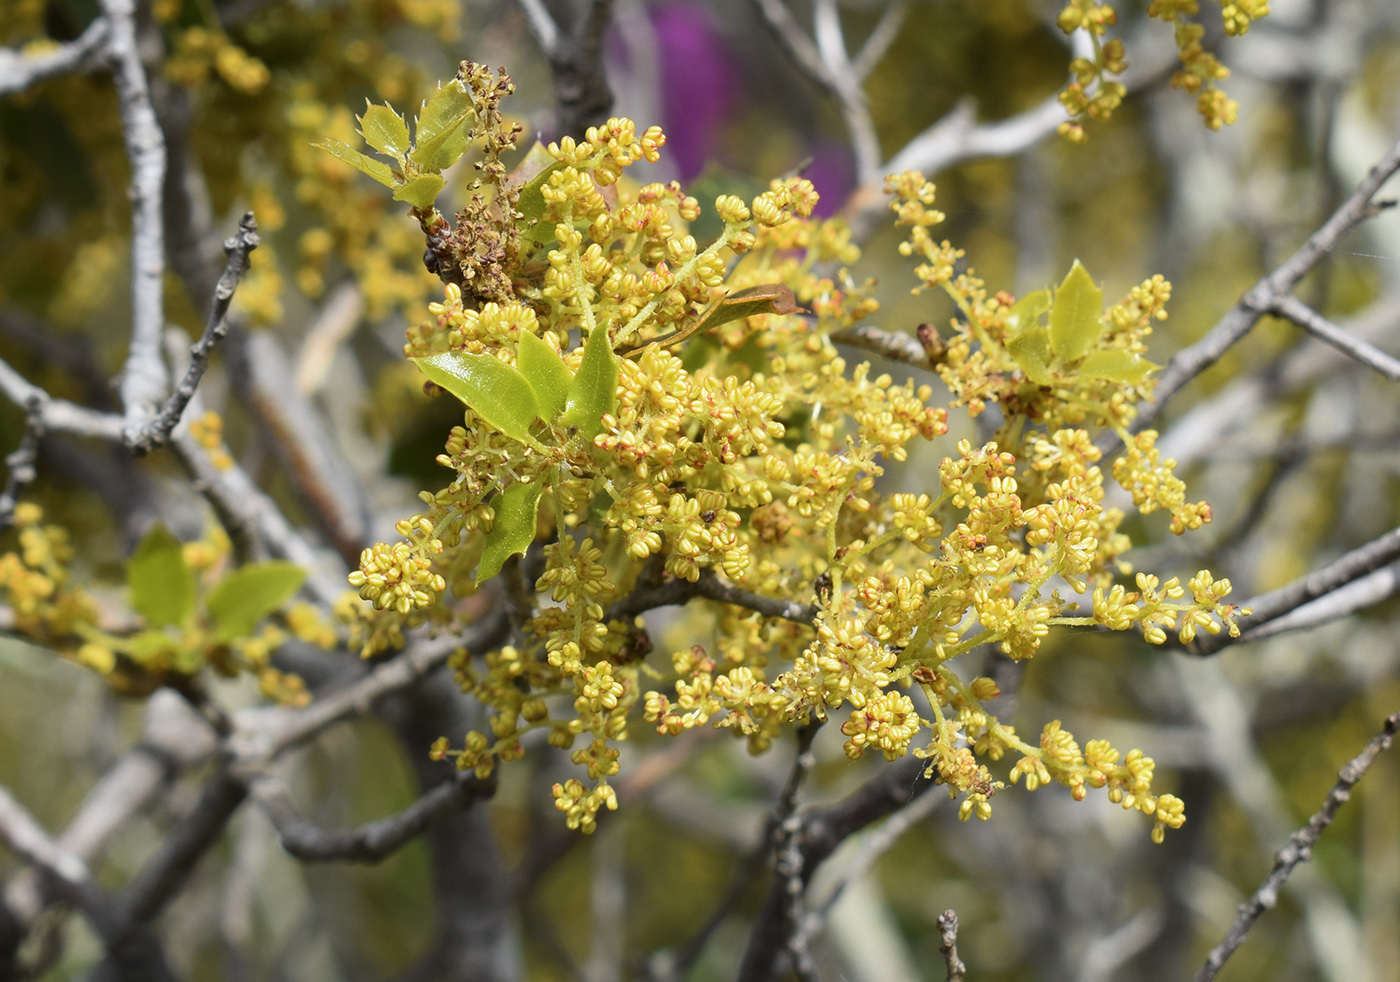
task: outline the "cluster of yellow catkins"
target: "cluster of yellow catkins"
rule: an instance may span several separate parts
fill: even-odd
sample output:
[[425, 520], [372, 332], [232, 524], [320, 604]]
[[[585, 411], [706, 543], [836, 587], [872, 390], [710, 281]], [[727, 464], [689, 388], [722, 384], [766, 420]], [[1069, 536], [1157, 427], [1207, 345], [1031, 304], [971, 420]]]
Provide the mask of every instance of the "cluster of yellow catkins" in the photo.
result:
[[[1018, 367], [1017, 337], [1031, 317], [955, 265], [961, 252], [933, 239], [933, 187], [915, 173], [890, 180], [896, 221], [911, 231], [903, 251], [918, 260], [919, 289], [944, 289], [959, 306], [937, 368], [953, 399], [937, 406], [932, 388], [846, 363], [832, 337], [878, 310], [869, 288], [847, 272], [859, 255], [842, 223], [809, 218], [817, 194], [805, 179], [779, 180], [749, 203], [728, 195], [714, 203], [724, 229], [708, 244], [688, 232], [701, 207], [675, 184], [634, 184], [625, 175], [633, 161], [656, 159], [665, 135], [614, 119], [582, 140], [552, 144], [538, 257], [514, 272], [512, 302], [477, 304], [451, 284], [411, 335], [409, 355], [456, 350], [516, 364], [522, 334], [535, 335], [577, 374], [590, 336], [604, 331], [617, 363], [616, 390], [592, 440], [542, 416], [526, 440], [505, 435], [469, 407], [438, 460], [454, 477], [401, 526], [405, 541], [368, 550], [352, 582], [380, 609], [360, 635], [367, 651], [417, 622], [452, 623], [439, 598], [476, 590], [472, 574], [512, 486], [541, 485], [535, 543], [504, 565], [504, 589], [524, 603], [511, 645], [478, 659], [454, 658], [459, 683], [492, 709], [488, 732], [470, 732], [459, 748], [443, 738], [432, 752], [480, 775], [521, 754], [532, 730], [571, 755], [581, 774], [553, 790], [570, 828], [593, 829], [600, 809], [616, 808], [617, 745], [627, 738], [634, 706], [663, 735], [712, 724], [744, 735], [757, 753], [788, 725], [842, 711], [847, 756], [918, 754], [962, 802], [962, 817], [987, 817], [998, 782], [984, 763], [1017, 753], [1009, 780], [1067, 785], [1077, 798], [1093, 787], [1154, 819], [1154, 837], [1184, 821], [1179, 799], [1151, 792], [1152, 759], [1093, 740], [1083, 751], [1055, 720], [1032, 745], [983, 708], [999, 692], [989, 678], [963, 683], [949, 663], [978, 646], [997, 645], [1015, 660], [1032, 657], [1054, 625], [1138, 627], [1149, 641], [1236, 629], [1228, 584], [1200, 573], [1189, 589], [1140, 576], [1134, 592], [1122, 587], [1123, 513], [1103, 506], [1105, 478], [1089, 427], [1111, 427], [1129, 442], [1112, 471], [1141, 511], [1166, 510], [1177, 533], [1210, 520], [1206, 505], [1190, 503], [1147, 433], [1131, 438], [1126, 429], [1152, 382], [1092, 373], [1091, 364], [1134, 364], [1171, 291], [1157, 276], [1102, 314], [1090, 350], [1056, 356], [1037, 383]], [[884, 482], [885, 465], [946, 434], [949, 408], [976, 413], [997, 401], [1008, 420], [991, 443], [948, 447], [936, 491], [899, 491]], [[628, 597], [696, 583], [685, 623], [708, 641], [675, 652], [664, 666], [646, 660], [651, 642]], [[791, 290], [801, 313], [760, 312], [672, 343], [727, 293], [780, 286]], [[701, 580], [744, 592], [735, 604], [699, 598]], [[1091, 614], [1061, 596], [1092, 591]]]

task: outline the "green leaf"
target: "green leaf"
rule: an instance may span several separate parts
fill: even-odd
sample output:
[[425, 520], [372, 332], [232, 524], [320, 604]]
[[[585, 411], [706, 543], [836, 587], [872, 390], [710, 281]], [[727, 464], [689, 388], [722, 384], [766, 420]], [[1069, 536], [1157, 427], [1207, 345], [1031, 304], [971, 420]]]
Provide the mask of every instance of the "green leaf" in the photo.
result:
[[1070, 272], [1055, 292], [1049, 316], [1050, 343], [1055, 353], [1064, 361], [1071, 362], [1083, 357], [1100, 333], [1100, 319], [1102, 311], [1102, 290], [1098, 288], [1082, 265], [1076, 260]]
[[1122, 349], [1111, 349], [1089, 353], [1078, 367], [1079, 376], [1131, 383], [1140, 382], [1152, 371], [1159, 367], [1136, 354]]
[[1039, 316], [1050, 308], [1050, 295], [1048, 290], [1042, 289], [1027, 294], [1018, 300], [1007, 314], [1007, 325], [1013, 333], [1025, 331], [1037, 326]]
[[454, 78], [437, 89], [424, 105], [415, 122], [415, 144], [409, 158], [428, 171], [440, 172], [455, 164], [466, 151], [470, 143], [468, 123], [475, 118], [469, 95], [461, 81]]
[[518, 368], [532, 387], [539, 407], [543, 410], [542, 418], [549, 422], [564, 412], [573, 378], [562, 358], [539, 337], [530, 333], [521, 333], [517, 355]]
[[551, 175], [564, 166], [550, 156], [538, 142], [531, 150], [516, 172], [520, 174], [528, 173], [538, 167], [538, 171], [528, 178], [520, 189], [515, 209], [522, 217], [518, 222], [518, 229], [533, 241], [541, 244], [553, 236], [553, 227], [539, 224], [547, 206], [542, 190], [548, 183]]
[[541, 411], [531, 385], [519, 371], [490, 355], [453, 352], [412, 359], [429, 379], [458, 398], [489, 424], [512, 438], [523, 442], [529, 440], [529, 428]]
[[396, 190], [393, 196], [395, 200], [403, 201], [422, 211], [432, 208], [438, 194], [445, 185], [445, 180], [437, 173], [423, 173], [412, 178]]
[[1049, 335], [1044, 327], [1037, 327], [1019, 334], [1009, 341], [1008, 350], [1014, 360], [1031, 381], [1039, 385], [1049, 385], [1053, 382], [1048, 366], [1050, 355]]
[[808, 312], [797, 304], [792, 290], [783, 284], [769, 284], [746, 289], [726, 297], [711, 305], [694, 321], [672, 333], [630, 346], [623, 353], [629, 355], [653, 345], [672, 347], [697, 334], [703, 333], [735, 320], [760, 314], [787, 314]]
[[492, 501], [495, 514], [492, 530], [487, 534], [476, 577], [478, 583], [482, 583], [496, 575], [510, 556], [524, 553], [535, 538], [537, 510], [542, 490], [542, 483], [515, 483]]
[[577, 428], [588, 443], [602, 430], [601, 416], [615, 410], [619, 372], [616, 357], [611, 347], [606, 326], [598, 325], [586, 340], [582, 360], [569, 391], [563, 422]]
[[326, 138], [312, 145], [330, 153], [338, 159], [353, 167], [387, 187], [393, 187], [396, 181], [395, 173], [390, 166], [351, 148], [340, 141], [330, 138]]
[[141, 540], [128, 562], [127, 579], [130, 589], [132, 606], [153, 629], [183, 624], [194, 610], [196, 586], [195, 574], [184, 561], [182, 545], [163, 523], [157, 522]]
[[305, 580], [306, 572], [299, 565], [284, 561], [269, 561], [246, 565], [224, 577], [207, 597], [206, 606], [214, 626], [217, 639], [223, 641], [250, 635], [260, 621], [293, 596]]
[[361, 134], [369, 146], [382, 153], [400, 159], [404, 157], [411, 146], [407, 127], [403, 118], [387, 105], [379, 106], [368, 104], [363, 116], [358, 117]]

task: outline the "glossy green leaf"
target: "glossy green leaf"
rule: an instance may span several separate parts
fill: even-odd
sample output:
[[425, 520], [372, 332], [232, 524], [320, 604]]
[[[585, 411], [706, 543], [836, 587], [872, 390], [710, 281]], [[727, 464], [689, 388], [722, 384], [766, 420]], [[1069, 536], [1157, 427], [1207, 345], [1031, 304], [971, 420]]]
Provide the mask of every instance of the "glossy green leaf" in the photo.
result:
[[1040, 385], [1049, 385], [1053, 383], [1049, 368], [1050, 352], [1049, 336], [1046, 328], [1038, 327], [1019, 334], [1010, 340], [1008, 350], [1014, 360], [1030, 380]]
[[415, 125], [415, 145], [408, 157], [421, 167], [435, 172], [447, 169], [458, 161], [470, 145], [469, 123], [475, 119], [470, 97], [461, 81], [454, 78], [439, 87], [427, 101], [418, 116]]
[[183, 624], [194, 610], [196, 587], [195, 574], [184, 561], [182, 543], [159, 521], [146, 534], [137, 546], [128, 563], [127, 579], [130, 590], [132, 606], [153, 629]]
[[735, 320], [760, 314], [790, 314], [808, 312], [797, 304], [792, 290], [783, 284], [767, 284], [739, 291], [711, 305], [695, 320], [675, 332], [631, 346], [623, 352], [628, 355], [654, 345], [672, 347], [695, 335], [703, 333]]
[[1103, 379], [1128, 383], [1136, 383], [1141, 381], [1152, 371], [1159, 367], [1136, 354], [1122, 349], [1112, 349], [1089, 353], [1078, 367], [1078, 373], [1083, 377]]
[[486, 536], [485, 545], [476, 574], [477, 582], [481, 583], [495, 576], [509, 557], [526, 551], [535, 538], [537, 511], [542, 489], [541, 482], [514, 484], [492, 500], [495, 516], [492, 529]]
[[1018, 300], [1009, 311], [1007, 317], [1008, 326], [1013, 333], [1029, 330], [1037, 325], [1039, 316], [1050, 308], [1050, 295], [1048, 290], [1042, 289], [1027, 294]]
[[218, 640], [226, 640], [251, 634], [261, 620], [292, 597], [305, 580], [306, 571], [294, 563], [283, 561], [267, 561], [244, 566], [224, 577], [208, 596], [206, 604]]
[[601, 416], [615, 410], [619, 372], [616, 356], [611, 347], [606, 327], [599, 325], [587, 338], [581, 363], [570, 388], [563, 420], [568, 425], [575, 426], [589, 443], [601, 430]]
[[553, 420], [565, 411], [573, 376], [559, 355], [539, 337], [530, 333], [521, 333], [517, 355], [517, 366], [533, 389], [538, 404], [543, 411], [542, 416], [546, 421]]
[[364, 115], [358, 117], [360, 124], [360, 131], [367, 144], [377, 151], [396, 158], [403, 158], [411, 147], [407, 126], [403, 118], [387, 105], [381, 106], [368, 104]]
[[332, 138], [326, 138], [312, 145], [330, 153], [338, 159], [353, 167], [387, 187], [392, 187], [396, 180], [394, 171], [388, 164], [370, 157]]
[[514, 439], [524, 441], [528, 439], [530, 426], [541, 413], [531, 385], [519, 371], [490, 355], [454, 352], [412, 359], [429, 379], [458, 398], [489, 424]]
[[[530, 174], [520, 189], [515, 209], [521, 216], [518, 226], [522, 233], [537, 243], [545, 242], [554, 235], [552, 226], [539, 224], [547, 206], [542, 191], [548, 184], [551, 175], [564, 166], [556, 161], [537, 143], [517, 170], [521, 175]], [[531, 174], [538, 167], [538, 171]]]
[[393, 196], [395, 200], [403, 201], [422, 211], [432, 208], [437, 196], [445, 185], [445, 179], [438, 173], [423, 173], [412, 178], [396, 190]]
[[1100, 320], [1102, 312], [1102, 290], [1096, 286], [1084, 267], [1076, 260], [1070, 272], [1055, 292], [1049, 315], [1050, 343], [1055, 353], [1064, 361], [1074, 361], [1084, 356], [1100, 333]]

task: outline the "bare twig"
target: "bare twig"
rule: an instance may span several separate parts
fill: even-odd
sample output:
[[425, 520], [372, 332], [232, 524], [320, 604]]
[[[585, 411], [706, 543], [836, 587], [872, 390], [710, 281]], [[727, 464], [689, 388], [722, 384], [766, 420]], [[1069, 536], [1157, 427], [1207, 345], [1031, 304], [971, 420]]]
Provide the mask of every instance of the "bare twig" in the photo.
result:
[[695, 582], [679, 579], [673, 579], [659, 585], [641, 588], [610, 606], [607, 612], [607, 619], [626, 619], [657, 607], [683, 604], [696, 597], [700, 597], [747, 608], [767, 616], [809, 625], [814, 623], [817, 612], [816, 606], [762, 595], [743, 589], [706, 569]]
[[1311, 858], [1313, 847], [1340, 807], [1350, 799], [1352, 789], [1382, 752], [1390, 747], [1400, 721], [1400, 712], [1386, 719], [1381, 733], [1371, 739], [1363, 750], [1340, 770], [1338, 780], [1321, 807], [1309, 820], [1307, 824], [1292, 835], [1288, 843], [1276, 856], [1272, 870], [1254, 893], [1241, 907], [1225, 938], [1211, 951], [1202, 967], [1195, 975], [1194, 982], [1209, 982], [1216, 977], [1228, 958], [1242, 945], [1253, 925], [1263, 912], [1276, 904], [1280, 890], [1296, 867]]
[[868, 325], [857, 325], [829, 335], [832, 342], [875, 352], [890, 360], [906, 364], [932, 372], [936, 367], [930, 353], [916, 337], [900, 332], [887, 331]]
[[857, 78], [863, 82], [883, 58], [897, 37], [906, 19], [909, 8], [909, 0], [896, 0], [886, 5], [879, 20], [868, 36], [851, 64], [852, 69]]
[[1254, 611], [1250, 617], [1241, 619], [1242, 634], [1240, 639], [1231, 639], [1224, 631], [1217, 635], [1201, 634], [1187, 648], [1195, 654], [1204, 655], [1212, 654], [1239, 640], [1248, 640], [1252, 629], [1267, 623], [1400, 559], [1400, 527], [1350, 552], [1333, 562], [1285, 586], [1242, 603]]
[[101, 7], [110, 25], [108, 48], [113, 64], [125, 145], [132, 172], [132, 326], [127, 358], [119, 384], [127, 427], [138, 427], [148, 422], [166, 396], [168, 377], [162, 355], [162, 337], [165, 325], [163, 310], [164, 242], [162, 198], [166, 167], [165, 140], [151, 103], [148, 85], [137, 44], [134, 0], [101, 0]]
[[26, 56], [10, 49], [0, 49], [0, 95], [14, 94], [23, 91], [41, 80], [58, 75], [91, 67], [98, 60], [97, 56], [108, 40], [108, 20], [100, 16], [76, 39], [48, 52], [33, 56]]
[[1400, 167], [1400, 142], [1396, 142], [1321, 227], [1285, 262], [1250, 288], [1199, 342], [1179, 352], [1171, 358], [1157, 383], [1153, 400], [1140, 405], [1131, 429], [1136, 432], [1150, 426], [1170, 399], [1189, 382], [1212, 365], [1249, 332], [1263, 315], [1273, 310], [1355, 225], [1390, 205], [1371, 201], [1381, 187]]
[[1270, 306], [1270, 312], [1286, 318], [1327, 344], [1331, 345], [1362, 364], [1376, 371], [1390, 381], [1400, 381], [1400, 361], [1370, 344], [1351, 335], [1291, 294], [1274, 298]]
[[285, 851], [303, 861], [330, 861], [377, 862], [420, 834], [442, 813], [490, 796], [495, 790], [495, 779], [480, 779], [465, 771], [426, 792], [411, 805], [395, 815], [348, 829], [331, 830], [320, 828], [299, 814], [285, 785], [275, 777], [263, 776], [253, 781], [249, 790], [271, 820]]
[[116, 442], [121, 438], [122, 419], [118, 416], [95, 411], [65, 400], [52, 398], [42, 389], [30, 383], [6, 362], [0, 359], [0, 391], [15, 405], [28, 407], [37, 401], [45, 429], [52, 432], [65, 432], [80, 436]]
[[26, 424], [19, 446], [5, 457], [7, 472], [6, 483], [0, 494], [0, 531], [13, 525], [14, 510], [25, 487], [35, 479], [37, 473], [35, 466], [40, 441], [44, 434], [43, 401], [37, 396], [31, 396], [27, 403]]
[[251, 253], [261, 243], [252, 211], [244, 214], [236, 234], [224, 242], [227, 263], [215, 289], [210, 313], [204, 333], [190, 349], [188, 366], [183, 378], [155, 417], [140, 426], [129, 428], [123, 434], [124, 442], [131, 451], [140, 457], [166, 442], [193, 396], [208, 366], [213, 350], [228, 332], [227, 312], [237, 285], [248, 268]]
[[966, 973], [966, 966], [958, 956], [956, 947], [958, 928], [958, 919], [955, 911], [951, 909], [944, 911], [937, 919], [940, 935], [939, 951], [943, 956], [948, 982], [962, 982]]
[[18, 801], [4, 787], [0, 787], [0, 839], [21, 858], [71, 886], [86, 887], [91, 881], [91, 875], [85, 863], [78, 857], [60, 847]]

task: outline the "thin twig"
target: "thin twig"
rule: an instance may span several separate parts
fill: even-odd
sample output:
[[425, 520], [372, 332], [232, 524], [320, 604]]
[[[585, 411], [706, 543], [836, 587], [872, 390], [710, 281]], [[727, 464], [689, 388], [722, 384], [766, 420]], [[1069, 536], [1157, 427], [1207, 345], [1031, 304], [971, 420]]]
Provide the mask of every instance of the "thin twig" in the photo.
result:
[[1242, 945], [1253, 925], [1263, 912], [1276, 904], [1280, 891], [1296, 866], [1311, 859], [1313, 847], [1340, 807], [1350, 799], [1352, 789], [1382, 752], [1390, 747], [1400, 721], [1400, 712], [1386, 719], [1381, 733], [1372, 738], [1362, 752], [1340, 769], [1338, 780], [1320, 808], [1301, 829], [1293, 833], [1287, 845], [1276, 855], [1273, 868], [1255, 892], [1241, 907], [1225, 938], [1211, 951], [1202, 967], [1195, 975], [1194, 982], [1211, 982], [1231, 955]]
[[162, 338], [164, 329], [163, 298], [165, 261], [162, 197], [166, 168], [165, 140], [151, 103], [148, 85], [137, 44], [134, 0], [101, 0], [101, 7], [110, 25], [108, 48], [113, 63], [124, 141], [132, 172], [132, 325], [127, 358], [119, 385], [127, 427], [144, 425], [155, 413], [167, 392], [168, 376], [162, 356]]
[[1199, 342], [1179, 352], [1171, 358], [1156, 384], [1153, 401], [1138, 405], [1138, 414], [1131, 427], [1134, 433], [1150, 426], [1170, 399], [1189, 382], [1212, 365], [1249, 332], [1264, 314], [1274, 309], [1323, 258], [1334, 249], [1339, 240], [1358, 223], [1376, 214], [1391, 203], [1371, 203], [1381, 187], [1400, 167], [1400, 141], [1397, 141], [1320, 228], [1284, 263], [1254, 284]]
[[909, 0], [895, 0], [886, 5], [878, 22], [866, 39], [857, 55], [852, 61], [852, 69], [857, 78], [863, 82], [883, 58], [897, 37], [906, 19], [909, 8]]
[[495, 778], [481, 780], [469, 772], [463, 772], [431, 789], [399, 813], [349, 829], [323, 829], [299, 814], [285, 785], [274, 776], [263, 776], [253, 781], [249, 789], [274, 826], [284, 849], [294, 857], [307, 862], [330, 861], [377, 862], [419, 835], [440, 815], [452, 809], [466, 806], [495, 792]]
[[91, 881], [91, 875], [86, 864], [78, 857], [60, 847], [25, 808], [4, 787], [0, 787], [0, 838], [16, 855], [52, 876], [73, 886], [87, 886]]
[[966, 966], [958, 956], [956, 945], [959, 925], [956, 912], [949, 908], [941, 914], [937, 921], [940, 933], [939, 951], [943, 956], [948, 982], [962, 982], [966, 972]]
[[886, 331], [869, 325], [858, 325], [835, 332], [829, 336], [832, 342], [875, 352], [890, 360], [906, 364], [929, 371], [935, 371], [936, 364], [930, 353], [917, 338], [906, 333]]
[[121, 440], [122, 418], [113, 414], [98, 412], [65, 400], [53, 398], [45, 391], [29, 382], [7, 363], [0, 359], [0, 392], [15, 405], [27, 407], [36, 400], [40, 406], [44, 427], [51, 432], [65, 432], [80, 436], [114, 442]]
[[1353, 336], [1290, 294], [1274, 298], [1270, 307], [1270, 312], [1286, 318], [1322, 341], [1336, 348], [1362, 364], [1376, 371], [1390, 381], [1400, 381], [1400, 361], [1372, 345]]
[[129, 428], [123, 434], [124, 443], [136, 456], [144, 455], [166, 442], [193, 396], [208, 367], [213, 350], [229, 331], [227, 313], [234, 293], [250, 262], [250, 254], [261, 243], [253, 213], [249, 210], [241, 219], [237, 233], [225, 241], [226, 264], [215, 289], [210, 313], [205, 330], [189, 351], [189, 363], [184, 376], [156, 416], [140, 426]]
[[1365, 545], [1349, 552], [1333, 562], [1269, 593], [1242, 602], [1241, 606], [1251, 607], [1253, 614], [1247, 618], [1241, 618], [1242, 636], [1233, 640], [1224, 631], [1216, 635], [1200, 634], [1187, 649], [1198, 655], [1212, 654], [1238, 641], [1247, 640], [1249, 630], [1267, 623], [1400, 559], [1400, 528], [1396, 528]]
[[44, 434], [43, 401], [37, 396], [31, 396], [27, 404], [25, 429], [18, 447], [5, 457], [7, 472], [6, 483], [0, 494], [0, 531], [13, 525], [14, 510], [24, 489], [37, 476], [36, 461], [40, 442]]
[[8, 48], [0, 48], [0, 96], [21, 92], [40, 81], [50, 77], [91, 67], [98, 61], [97, 56], [108, 40], [108, 21], [100, 16], [76, 39], [48, 52], [33, 56], [27, 56]]
[[673, 579], [656, 586], [643, 587], [611, 605], [606, 612], [607, 619], [628, 619], [653, 608], [672, 605], [682, 605], [697, 597], [728, 603], [747, 608], [767, 616], [809, 625], [815, 622], [817, 609], [815, 605], [766, 596], [744, 589], [720, 577], [709, 570], [704, 570], [696, 582], [680, 579]]

